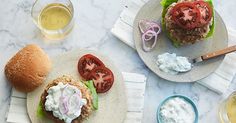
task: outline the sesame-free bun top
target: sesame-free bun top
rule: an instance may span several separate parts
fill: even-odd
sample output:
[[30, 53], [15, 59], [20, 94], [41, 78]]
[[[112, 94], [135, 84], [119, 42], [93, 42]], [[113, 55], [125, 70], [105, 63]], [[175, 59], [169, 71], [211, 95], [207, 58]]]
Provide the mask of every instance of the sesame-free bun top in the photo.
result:
[[45, 79], [51, 68], [51, 62], [48, 56], [39, 46], [32, 44], [30, 44], [25, 47], [18, 52], [9, 60], [5, 67], [5, 73], [6, 77], [13, 86], [15, 88], [20, 91], [25, 92], [30, 92], [32, 91], [42, 84]]

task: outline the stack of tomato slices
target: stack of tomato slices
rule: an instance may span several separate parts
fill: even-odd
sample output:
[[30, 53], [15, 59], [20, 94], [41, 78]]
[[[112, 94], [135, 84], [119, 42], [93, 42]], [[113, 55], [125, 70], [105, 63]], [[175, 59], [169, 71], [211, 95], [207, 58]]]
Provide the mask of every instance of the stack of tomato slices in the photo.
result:
[[202, 27], [206, 25], [211, 21], [213, 14], [213, 10], [211, 6], [206, 2], [202, 0], [198, 0], [200, 1], [186, 2], [182, 2], [178, 3], [172, 8], [171, 12], [172, 20], [180, 27], [186, 29], [193, 29], [198, 27]]
[[93, 80], [94, 85], [96, 89], [97, 93], [104, 93], [108, 91], [112, 86], [114, 81], [114, 76], [111, 70], [105, 66], [103, 62], [96, 57], [90, 54], [87, 54], [83, 56], [79, 59], [78, 66], [78, 70], [80, 75], [83, 79], [87, 81], [88, 80]]

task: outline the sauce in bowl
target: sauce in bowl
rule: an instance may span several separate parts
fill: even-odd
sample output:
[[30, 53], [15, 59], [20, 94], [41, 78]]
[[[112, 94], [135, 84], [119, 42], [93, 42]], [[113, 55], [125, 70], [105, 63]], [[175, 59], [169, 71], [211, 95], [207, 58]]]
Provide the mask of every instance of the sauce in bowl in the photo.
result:
[[192, 101], [186, 97], [178, 95], [173, 96], [169, 97], [163, 101], [160, 105], [158, 109], [157, 116], [158, 114], [158, 122], [161, 123], [197, 123], [198, 115], [196, 107]]

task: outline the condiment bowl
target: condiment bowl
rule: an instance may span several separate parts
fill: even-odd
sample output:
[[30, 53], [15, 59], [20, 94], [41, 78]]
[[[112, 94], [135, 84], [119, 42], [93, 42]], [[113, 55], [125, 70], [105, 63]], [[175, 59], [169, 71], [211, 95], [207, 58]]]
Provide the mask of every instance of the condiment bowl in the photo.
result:
[[164, 103], [173, 98], [180, 97], [178, 98], [182, 98], [192, 106], [194, 110], [195, 115], [195, 119], [194, 123], [198, 123], [198, 111], [196, 106], [193, 101], [189, 98], [185, 96], [181, 95], [173, 95], [171, 96], [170, 96], [163, 100], [159, 105], [157, 110], [157, 114], [155, 115], [157, 115], [157, 119], [158, 123], [163, 123], [161, 119], [160, 112], [160, 110]]

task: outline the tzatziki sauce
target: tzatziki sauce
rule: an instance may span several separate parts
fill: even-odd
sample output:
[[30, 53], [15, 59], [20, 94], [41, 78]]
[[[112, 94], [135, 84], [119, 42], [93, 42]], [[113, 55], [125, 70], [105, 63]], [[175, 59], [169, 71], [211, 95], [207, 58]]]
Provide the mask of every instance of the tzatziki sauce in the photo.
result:
[[179, 97], [175, 97], [168, 100], [161, 106], [160, 111], [160, 118], [162, 122], [160, 123], [194, 123], [195, 119], [195, 114], [193, 106], [183, 98]]
[[87, 101], [85, 101], [87, 100], [82, 98], [82, 94], [80, 90], [76, 87], [68, 84], [63, 84], [61, 81], [58, 85], [50, 87], [47, 91], [48, 95], [46, 97], [45, 107], [46, 111], [52, 111], [53, 115], [61, 120], [64, 120], [65, 123], [70, 123], [76, 118], [80, 116], [82, 106], [86, 105]]
[[170, 54], [172, 53], [164, 53], [160, 55], [158, 55], [157, 60], [156, 62], [160, 70], [164, 72], [169, 73], [174, 75], [179, 73], [180, 72], [186, 72], [191, 70], [192, 66], [193, 65], [189, 62], [187, 57], [179, 56], [178, 56], [174, 53]]

